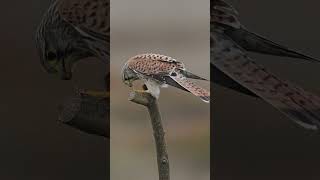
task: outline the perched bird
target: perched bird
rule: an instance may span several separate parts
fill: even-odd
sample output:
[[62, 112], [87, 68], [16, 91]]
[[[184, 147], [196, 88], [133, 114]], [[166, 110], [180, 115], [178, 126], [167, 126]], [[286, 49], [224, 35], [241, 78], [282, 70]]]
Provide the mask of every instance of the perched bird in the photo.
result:
[[95, 57], [106, 63], [106, 70], [109, 71], [109, 33], [110, 29], [109, 24], [109, 0], [55, 0], [51, 5], [45, 14], [36, 32], [36, 44], [39, 52], [41, 63], [45, 70], [49, 73], [59, 75], [60, 78], [64, 80], [68, 80], [72, 78], [72, 69], [75, 63], [78, 61], [88, 57]]
[[210, 102], [210, 92], [200, 87], [189, 80], [188, 78], [202, 80], [206, 80], [186, 70], [184, 64], [170, 57], [164, 55], [156, 54], [141, 54], [133, 57], [128, 60], [125, 64], [122, 70], [122, 79], [125, 84], [132, 87], [133, 81], [138, 80], [142, 80], [147, 88], [146, 92], [150, 93], [154, 98], [159, 98], [160, 90], [161, 87], [166, 87], [169, 85], [183, 90], [189, 92], [198, 97], [205, 102]]
[[248, 56], [247, 51], [251, 51], [260, 53], [297, 58], [312, 62], [319, 62], [318, 60], [289, 49], [275, 43], [247, 30], [240, 22], [238, 17], [238, 13], [233, 7], [222, 0], [213, 0], [211, 4], [211, 64], [212, 80], [216, 83], [243, 93], [261, 98], [272, 105], [290, 118], [295, 122], [307, 129], [318, 130], [320, 127], [320, 99], [319, 97], [300, 88], [286, 81], [281, 80], [272, 74]]

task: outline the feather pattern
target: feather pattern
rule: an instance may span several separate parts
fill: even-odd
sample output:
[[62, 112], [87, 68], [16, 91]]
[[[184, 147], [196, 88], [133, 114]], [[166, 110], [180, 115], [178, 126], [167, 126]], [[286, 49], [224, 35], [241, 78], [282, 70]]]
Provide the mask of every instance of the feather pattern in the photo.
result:
[[57, 8], [58, 12], [63, 19], [68, 23], [72, 25], [83, 37], [87, 42], [88, 45], [97, 57], [106, 63], [109, 63], [109, 59], [110, 55], [109, 51], [110, 45], [110, 5], [109, 0], [97, 0], [93, 1], [87, 0], [57, 0]]
[[210, 92], [202, 88], [189, 80], [182, 74], [178, 72], [176, 72], [177, 74], [176, 76], [172, 76], [171, 74], [170, 78], [172, 79], [180, 85], [185, 89], [194, 95], [198, 97], [205, 102], [209, 103], [210, 101]]
[[[263, 66], [259, 65], [248, 56], [246, 51], [253, 51], [262, 53], [282, 56], [293, 57], [309, 60], [316, 60], [304, 55], [291, 50], [283, 46], [281, 46], [248, 31], [242, 26], [236, 26], [218, 18], [213, 18], [211, 33], [211, 66], [225, 76], [221, 78], [230, 83], [224, 85], [244, 93], [259, 97], [272, 105], [290, 118], [295, 122], [307, 129], [317, 130], [320, 126], [320, 98], [314, 94], [310, 93], [291, 83], [280, 79], [265, 69]], [[229, 11], [233, 9], [221, 0], [216, 0], [217, 4], [212, 4], [218, 7], [224, 4], [225, 13], [234, 16], [238, 13]], [[215, 12], [211, 15], [215, 16]], [[214, 78], [219, 80], [219, 77]]]
[[[143, 80], [148, 88], [148, 90], [155, 91], [150, 93], [157, 97], [158, 97], [160, 87], [165, 87], [165, 85], [169, 85], [191, 93], [200, 98], [206, 102], [210, 102], [210, 92], [200, 87], [194, 83], [187, 78], [202, 80], [207, 80], [203, 78], [192, 73], [187, 71], [183, 63], [168, 56], [157, 54], [148, 53], [150, 54], [141, 54], [133, 57], [128, 60], [125, 66], [123, 71], [123, 75], [124, 81], [129, 80], [134, 80], [138, 79]], [[131, 75], [133, 71], [136, 75]], [[157, 85], [157, 88], [153, 87]]]
[[109, 34], [110, 27], [109, 26], [110, 13], [109, 10], [109, 0], [98, 0], [94, 1], [86, 0], [59, 0], [58, 11], [63, 18], [68, 22], [74, 26], [82, 33], [88, 34], [88, 36], [96, 37], [98, 39], [106, 39]]

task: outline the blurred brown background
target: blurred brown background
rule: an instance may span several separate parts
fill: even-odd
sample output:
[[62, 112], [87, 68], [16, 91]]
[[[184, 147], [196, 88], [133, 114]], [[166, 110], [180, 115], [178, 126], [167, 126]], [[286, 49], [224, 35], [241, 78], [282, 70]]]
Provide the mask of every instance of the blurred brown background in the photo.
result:
[[[212, 128], [213, 170], [213, 177], [217, 180], [264, 180], [289, 179], [293, 180], [310, 179], [320, 179], [319, 167], [320, 157], [320, 138], [319, 134], [305, 130], [280, 113], [267, 103], [218, 86], [214, 86], [215, 100], [211, 107], [213, 118]], [[241, 22], [249, 29], [275, 41], [320, 59], [320, 24], [319, 1], [313, 0], [305, 1], [277, 0], [243, 1], [239, 0], [234, 2], [240, 14]], [[293, 59], [250, 54], [258, 62], [283, 79], [287, 79], [316, 94], [320, 95], [319, 80], [319, 75], [320, 64], [313, 64]]]
[[[142, 53], [158, 53], [170, 56], [182, 61], [190, 71], [207, 78], [209, 78], [209, 0], [194, 1], [190, 0], [138, 0], [134, 1], [128, 0], [116, 0], [111, 2], [111, 121], [111, 179], [130, 179], [149, 180], [158, 178], [155, 148], [149, 116], [146, 109], [127, 100], [130, 89], [122, 83], [120, 74], [121, 68], [130, 57]], [[210, 125], [209, 104], [204, 103], [196, 97], [175, 88], [170, 87], [161, 91], [159, 102], [166, 134], [170, 162], [171, 178], [177, 180], [209, 180], [210, 156], [209, 148], [210, 140]], [[209, 82], [197, 82], [204, 87], [209, 88]]]
[[57, 123], [58, 111], [57, 107], [68, 96], [73, 94], [73, 88], [76, 86], [84, 88], [102, 88], [104, 75], [103, 68], [98, 61], [84, 62], [77, 67], [75, 74], [75, 79], [71, 81], [62, 81], [50, 76], [42, 70], [33, 39], [34, 39], [35, 30], [41, 19], [43, 14], [48, 8], [50, 0], [34, 0], [28, 1], [13, 0], [2, 2], [0, 13], [1, 28], [0, 31], [0, 60], [0, 83], [1, 81], [0, 106], [1, 121], [0, 130], [0, 142], [1, 146], [0, 151], [0, 179], [10, 180], [11, 179], [15, 180], [19, 179], [30, 180], [56, 179], [65, 180], [75, 179], [79, 180], [98, 179], [106, 179], [107, 175], [107, 165], [108, 143], [105, 139], [86, 134], [61, 124]]

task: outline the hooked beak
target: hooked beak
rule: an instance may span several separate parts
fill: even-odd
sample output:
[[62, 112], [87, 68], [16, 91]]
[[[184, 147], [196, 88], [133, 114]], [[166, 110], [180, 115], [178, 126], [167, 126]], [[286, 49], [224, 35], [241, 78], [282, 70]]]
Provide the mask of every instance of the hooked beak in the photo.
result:
[[62, 59], [60, 62], [59, 67], [59, 75], [61, 80], [70, 80], [72, 77], [72, 72], [70, 63], [68, 63], [64, 60], [66, 59]]

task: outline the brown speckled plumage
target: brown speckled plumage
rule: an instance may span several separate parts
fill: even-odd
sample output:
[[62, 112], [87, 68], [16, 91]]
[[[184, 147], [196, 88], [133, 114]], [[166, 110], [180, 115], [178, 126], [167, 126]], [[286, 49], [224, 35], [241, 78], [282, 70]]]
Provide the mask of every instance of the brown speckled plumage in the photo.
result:
[[167, 56], [156, 54], [143, 54], [135, 56], [128, 61], [128, 67], [135, 70], [148, 75], [163, 73], [164, 74], [170, 74], [175, 68], [184, 69], [184, 65], [180, 62], [179, 62], [172, 58]]
[[[136, 74], [131, 76], [138, 76], [134, 79], [140, 79], [144, 81], [150, 91], [156, 91], [157, 87], [153, 86], [159, 86], [159, 88], [164, 85], [170, 85], [181, 89], [189, 92], [201, 98], [203, 101], [208, 102], [210, 101], [210, 92], [200, 87], [186, 78], [190, 78], [204, 80], [204, 79], [189, 72], [185, 68], [184, 64], [181, 62], [168, 56], [157, 54], [148, 53], [150, 54], [143, 54], [137, 55], [129, 59], [125, 65], [123, 72], [124, 81], [129, 80], [135, 78], [125, 78], [128, 76], [125, 74], [127, 70], [131, 70], [131, 71]], [[153, 96], [158, 96], [156, 92], [150, 92], [156, 95]]]

